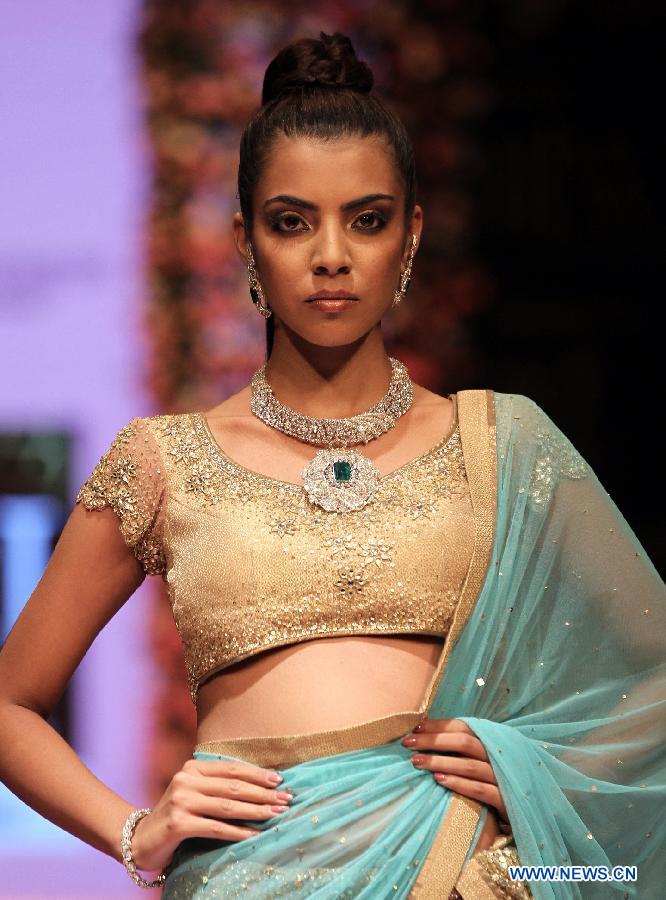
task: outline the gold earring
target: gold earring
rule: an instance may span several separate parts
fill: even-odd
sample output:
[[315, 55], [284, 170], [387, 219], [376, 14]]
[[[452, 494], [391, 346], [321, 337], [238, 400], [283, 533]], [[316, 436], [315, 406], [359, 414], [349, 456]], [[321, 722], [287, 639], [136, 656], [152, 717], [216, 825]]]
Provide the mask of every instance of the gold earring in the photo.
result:
[[410, 286], [412, 264], [417, 245], [417, 236], [412, 234], [412, 244], [406, 268], [402, 274], [400, 280], [399, 288], [395, 291], [392, 303], [392, 307], [396, 306], [401, 302]]
[[264, 304], [264, 297], [262, 288], [256, 272], [256, 266], [252, 250], [251, 244], [247, 244], [247, 261], [249, 290], [252, 300], [258, 311], [265, 319], [272, 315], [272, 310]]

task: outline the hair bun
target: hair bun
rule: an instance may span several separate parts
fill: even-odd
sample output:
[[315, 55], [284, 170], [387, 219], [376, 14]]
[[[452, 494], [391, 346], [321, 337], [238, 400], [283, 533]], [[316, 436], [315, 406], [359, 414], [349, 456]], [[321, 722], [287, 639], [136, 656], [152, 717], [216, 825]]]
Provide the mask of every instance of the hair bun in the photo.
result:
[[330, 35], [320, 32], [320, 40], [304, 38], [282, 49], [268, 66], [264, 78], [261, 103], [265, 104], [275, 99], [284, 92], [309, 87], [320, 87], [338, 89], [347, 89], [363, 93], [369, 92], [373, 84], [373, 75], [368, 65], [358, 59], [350, 39], [339, 32]]

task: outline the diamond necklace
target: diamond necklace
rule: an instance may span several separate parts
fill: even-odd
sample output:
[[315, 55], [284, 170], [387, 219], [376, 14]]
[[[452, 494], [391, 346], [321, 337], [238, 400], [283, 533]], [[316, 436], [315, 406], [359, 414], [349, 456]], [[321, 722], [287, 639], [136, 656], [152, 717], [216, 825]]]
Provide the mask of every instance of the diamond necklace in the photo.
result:
[[413, 400], [413, 386], [406, 368], [398, 359], [389, 358], [393, 370], [386, 395], [367, 411], [348, 418], [318, 418], [304, 415], [281, 403], [275, 396], [265, 377], [265, 364], [253, 375], [251, 382], [251, 409], [254, 415], [270, 426], [307, 443], [328, 448], [318, 452], [302, 472], [305, 492], [310, 501], [329, 511], [342, 512], [360, 509], [371, 501], [378, 487], [380, 473], [368, 458], [350, 448], [350, 444], [367, 443], [395, 426], [397, 419], [411, 407]]

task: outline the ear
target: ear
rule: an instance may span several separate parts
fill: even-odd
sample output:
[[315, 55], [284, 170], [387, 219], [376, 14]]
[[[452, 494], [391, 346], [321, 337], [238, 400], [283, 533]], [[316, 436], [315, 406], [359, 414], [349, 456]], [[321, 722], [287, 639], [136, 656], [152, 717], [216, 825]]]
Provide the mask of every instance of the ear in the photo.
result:
[[249, 236], [246, 230], [243, 218], [242, 213], [236, 212], [233, 217], [233, 229], [235, 246], [238, 253], [244, 264], [247, 264], [247, 246], [249, 242]]
[[423, 226], [423, 213], [422, 209], [419, 205], [415, 205], [414, 209], [411, 215], [404, 248], [402, 260], [402, 266], [406, 267], [407, 263], [412, 252], [413, 236], [416, 236], [416, 250], [420, 244], [420, 242]]

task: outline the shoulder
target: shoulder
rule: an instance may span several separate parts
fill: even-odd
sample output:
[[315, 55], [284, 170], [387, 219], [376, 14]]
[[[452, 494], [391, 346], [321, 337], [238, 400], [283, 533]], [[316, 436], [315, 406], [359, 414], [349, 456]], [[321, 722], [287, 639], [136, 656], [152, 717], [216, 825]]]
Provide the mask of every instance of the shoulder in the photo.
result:
[[135, 416], [119, 428], [101, 460], [102, 463], [129, 466], [133, 472], [152, 472], [155, 477], [163, 477], [168, 469], [170, 461], [180, 447], [181, 453], [192, 453], [202, 443], [197, 427], [200, 417], [197, 413], [186, 412], [174, 414], [156, 414], [145, 416]]
[[433, 405], [440, 404], [444, 405], [449, 402], [447, 396], [439, 394], [413, 381], [413, 391], [414, 405]]
[[524, 416], [527, 421], [536, 422], [536, 421], [548, 418], [545, 412], [533, 398], [523, 394], [508, 393], [491, 390], [490, 392], [493, 396], [495, 408], [498, 414], [511, 414], [515, 420], [519, 421]]
[[113, 445], [130, 445], [139, 438], [147, 438], [152, 434], [169, 427], [177, 420], [184, 419], [188, 414], [171, 415], [167, 414], [155, 414], [147, 416], [135, 416], [128, 420], [118, 428], [113, 438]]
[[193, 411], [173, 414], [154, 414], [147, 416], [138, 416], [132, 419], [129, 424], [139, 429], [156, 431], [180, 426], [187, 422], [197, 412]]
[[152, 439], [161, 442], [166, 439], [183, 436], [192, 431], [201, 413], [197, 411], [168, 414], [155, 414], [143, 417], [135, 417], [126, 427], [131, 428], [135, 434], [142, 436], [146, 441]]
[[438, 406], [442, 408], [451, 406], [451, 396], [455, 396], [458, 403], [472, 397], [479, 399], [485, 398], [502, 424], [509, 422], [522, 423], [514, 427], [534, 430], [557, 429], [556, 425], [534, 399], [526, 395], [496, 391], [492, 388], [480, 388], [462, 389], [449, 396], [441, 395], [415, 384], [415, 406], [426, 408]]
[[211, 409], [205, 411], [204, 415], [209, 419], [221, 417], [245, 417], [251, 414], [251, 406], [250, 406], [252, 394], [251, 385], [248, 384], [239, 391], [231, 395]]
[[590, 475], [592, 471], [589, 465], [568, 437], [533, 398], [520, 394], [494, 392], [497, 428], [497, 439], [500, 456], [515, 457], [515, 462], [521, 461], [534, 470], [534, 477], [549, 485], [559, 478], [576, 479]]
[[526, 395], [494, 391], [491, 391], [493, 397], [498, 425], [511, 427], [515, 430], [528, 431], [533, 434], [556, 433], [563, 436], [563, 434], [557, 425], [535, 399]]
[[498, 434], [510, 431], [515, 437], [521, 434], [527, 437], [537, 437], [549, 434], [564, 435], [542, 407], [532, 397], [522, 394], [495, 391], [489, 389], [488, 394], [492, 396]]

